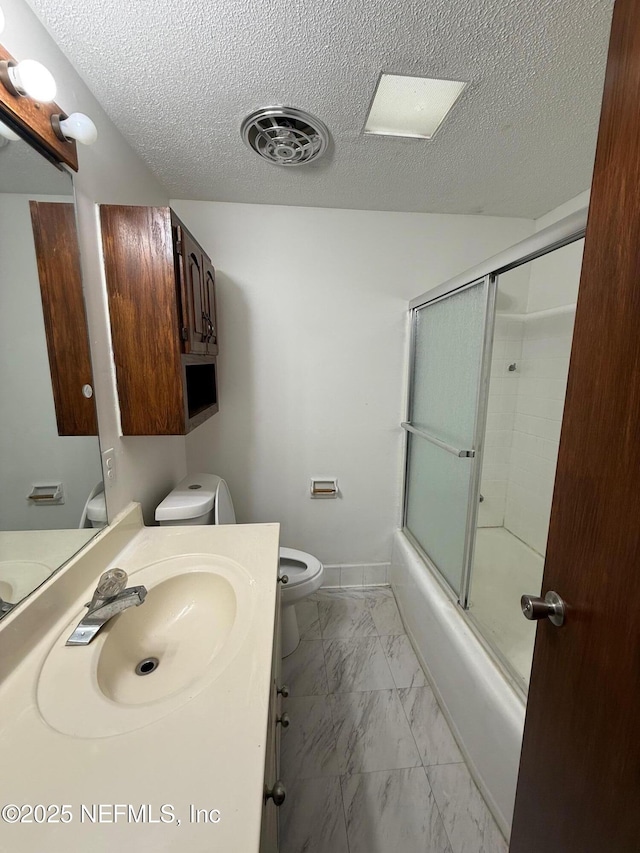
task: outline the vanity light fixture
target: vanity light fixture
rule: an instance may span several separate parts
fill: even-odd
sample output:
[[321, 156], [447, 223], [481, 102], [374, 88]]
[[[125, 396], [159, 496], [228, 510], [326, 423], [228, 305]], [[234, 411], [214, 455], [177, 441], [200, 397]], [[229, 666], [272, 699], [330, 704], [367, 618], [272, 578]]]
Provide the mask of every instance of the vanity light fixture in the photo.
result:
[[434, 135], [466, 86], [466, 82], [382, 73], [379, 79], [364, 129], [365, 134], [431, 139]]
[[86, 115], [79, 112], [75, 112], [68, 116], [61, 114], [54, 114], [51, 118], [51, 124], [55, 134], [60, 139], [64, 141], [76, 140], [76, 141], [86, 145], [92, 144], [97, 140], [98, 132], [94, 122]]
[[45, 66], [35, 60], [28, 59], [17, 63], [13, 61], [0, 61], [0, 80], [8, 91], [14, 95], [29, 97], [38, 102], [46, 103], [54, 100], [57, 90], [55, 79]]

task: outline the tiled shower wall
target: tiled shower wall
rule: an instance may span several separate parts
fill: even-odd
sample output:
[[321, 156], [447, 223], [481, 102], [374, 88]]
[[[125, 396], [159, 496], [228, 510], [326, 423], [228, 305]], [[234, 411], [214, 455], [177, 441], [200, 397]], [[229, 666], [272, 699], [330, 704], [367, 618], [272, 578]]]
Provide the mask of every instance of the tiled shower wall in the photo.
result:
[[[495, 327], [481, 491], [484, 499], [480, 506], [479, 527], [503, 526], [540, 554], [545, 552], [567, 378], [582, 254], [582, 241], [556, 251], [532, 263], [526, 293], [527, 310], [522, 312], [522, 320], [515, 314], [498, 313]], [[515, 363], [517, 369], [509, 371], [508, 366]]]
[[539, 317], [534, 314], [523, 323], [522, 357], [518, 369], [517, 395], [509, 470], [504, 526], [540, 554], [545, 553], [568, 371], [575, 312], [570, 310], [561, 314]]
[[507, 319], [498, 315], [496, 319], [489, 391], [481, 488], [482, 500], [479, 509], [479, 527], [498, 527], [504, 524], [513, 432], [515, 423], [519, 373], [508, 370], [509, 364], [520, 363], [522, 347], [522, 321]]

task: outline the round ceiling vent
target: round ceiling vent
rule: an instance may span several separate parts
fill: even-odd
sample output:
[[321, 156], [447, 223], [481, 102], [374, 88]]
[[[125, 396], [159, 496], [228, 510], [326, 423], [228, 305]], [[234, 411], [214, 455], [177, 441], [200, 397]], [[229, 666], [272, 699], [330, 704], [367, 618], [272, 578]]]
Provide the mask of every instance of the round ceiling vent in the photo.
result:
[[289, 166], [303, 165], [316, 160], [325, 152], [329, 141], [329, 131], [322, 121], [299, 109], [280, 106], [273, 106], [258, 110], [246, 117], [241, 126], [241, 135], [246, 144], [260, 156], [270, 162], [278, 165]]

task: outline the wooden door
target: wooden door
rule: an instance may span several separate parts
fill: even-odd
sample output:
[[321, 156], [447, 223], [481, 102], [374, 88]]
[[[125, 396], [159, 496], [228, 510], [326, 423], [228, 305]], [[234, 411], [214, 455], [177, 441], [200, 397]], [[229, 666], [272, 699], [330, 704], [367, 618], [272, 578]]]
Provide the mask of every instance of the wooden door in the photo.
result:
[[51, 377], [58, 432], [62, 436], [98, 436], [98, 429], [94, 398], [83, 395], [83, 386], [93, 386], [92, 370], [84, 301], [74, 205], [70, 203], [57, 203], [30, 201], [30, 209], [36, 254]]
[[555, 590], [567, 603], [566, 623], [559, 629], [546, 620], [538, 624], [510, 851], [516, 853], [632, 853], [640, 850], [640, 518], [640, 7], [636, 0], [617, 0], [615, 5], [575, 327], [543, 585], [543, 591]]
[[215, 284], [215, 270], [209, 258], [203, 255], [204, 284], [205, 292], [205, 305], [207, 332], [207, 346], [209, 354], [214, 355], [218, 354], [218, 331], [216, 311]]
[[208, 329], [206, 318], [206, 304], [205, 281], [202, 252], [199, 246], [183, 226], [181, 228], [180, 247], [183, 284], [182, 291], [183, 313], [183, 322], [186, 329], [185, 341], [185, 352], [196, 354], [206, 354]]

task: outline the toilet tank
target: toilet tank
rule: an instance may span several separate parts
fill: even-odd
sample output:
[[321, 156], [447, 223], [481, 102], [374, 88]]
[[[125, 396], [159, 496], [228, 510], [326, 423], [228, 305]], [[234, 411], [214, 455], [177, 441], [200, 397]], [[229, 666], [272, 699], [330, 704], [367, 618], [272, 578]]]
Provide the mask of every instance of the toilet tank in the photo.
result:
[[200, 473], [187, 476], [176, 486], [156, 508], [155, 519], [160, 525], [194, 525], [235, 523], [235, 515], [229, 491], [225, 481], [216, 475]]

